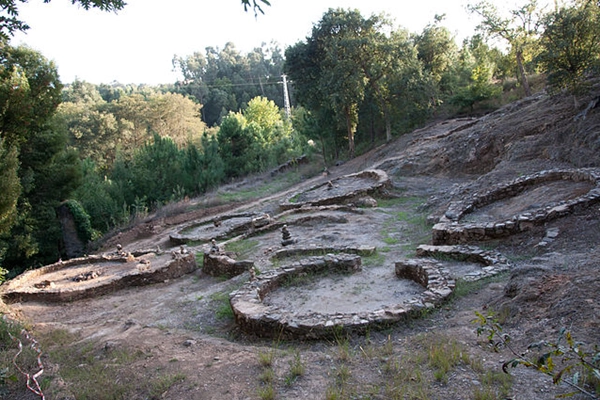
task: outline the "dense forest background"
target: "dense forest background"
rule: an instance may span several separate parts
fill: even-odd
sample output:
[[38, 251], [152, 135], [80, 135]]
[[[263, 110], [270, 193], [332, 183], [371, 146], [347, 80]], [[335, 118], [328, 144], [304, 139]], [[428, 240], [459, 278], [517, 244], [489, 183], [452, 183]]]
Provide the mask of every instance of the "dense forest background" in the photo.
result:
[[[270, 169], [283, 162], [305, 155], [324, 167], [356, 155], [435, 119], [467, 114], [481, 114], [539, 90], [585, 92], [587, 79], [598, 73], [600, 50], [600, 6], [597, 1], [576, 0], [545, 11], [531, 0], [504, 17], [487, 1], [468, 6], [470, 11], [482, 19], [476, 34], [458, 45], [439, 16], [419, 34], [395, 26], [382, 15], [362, 16], [357, 10], [331, 9], [313, 27], [311, 36], [284, 50], [276, 43], [265, 44], [244, 55], [230, 42], [222, 48], [209, 47], [191, 55], [174, 57], [173, 64], [182, 77], [178, 82], [154, 87], [116, 83], [96, 85], [81, 81], [62, 83], [55, 65], [34, 49], [10, 46], [10, 33], [23, 27], [16, 18], [2, 20], [0, 48], [0, 281], [29, 268], [51, 263], [66, 256], [57, 209], [66, 206], [75, 218], [79, 238], [86, 244], [168, 203], [203, 194], [221, 184]], [[112, 7], [124, 7], [124, 3], [115, 1]]]

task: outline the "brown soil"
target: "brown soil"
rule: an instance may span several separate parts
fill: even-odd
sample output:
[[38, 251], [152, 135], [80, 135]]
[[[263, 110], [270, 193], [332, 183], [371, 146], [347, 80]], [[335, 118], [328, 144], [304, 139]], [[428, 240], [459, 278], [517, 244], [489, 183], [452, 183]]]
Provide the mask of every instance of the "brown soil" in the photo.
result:
[[[483, 369], [497, 372], [511, 356], [507, 349], [494, 354], [475, 333], [474, 313], [496, 310], [515, 347], [523, 352], [529, 343], [545, 339], [554, 340], [561, 328], [569, 328], [577, 340], [600, 345], [600, 204], [592, 207], [515, 236], [479, 245], [502, 252], [514, 262], [511, 273], [484, 283], [464, 296], [455, 298], [436, 311], [414, 320], [363, 336], [308, 342], [267, 340], [240, 333], [230, 318], [219, 319], [220, 299], [247, 280], [247, 274], [224, 282], [198, 272], [167, 282], [144, 287], [133, 287], [97, 298], [58, 304], [29, 302], [10, 305], [10, 312], [26, 323], [36, 337], [46, 338], [59, 328], [75, 334], [75, 343], [61, 345], [74, 349], [90, 344], [96, 359], [116, 367], [106, 356], [116, 348], [143, 355], [116, 366], [122, 379], [134, 381], [135, 390], [120, 398], [207, 399], [258, 399], [265, 386], [260, 377], [265, 369], [259, 359], [274, 347], [275, 399], [322, 399], [326, 398], [391, 399], [390, 387], [399, 371], [389, 372], [390, 361], [407, 360], [424, 348], [423, 340], [456, 341]], [[275, 213], [277, 202], [322, 182], [372, 167], [384, 169], [392, 179], [391, 194], [402, 199], [361, 214], [345, 214], [346, 222], [290, 227], [293, 237], [304, 243], [376, 245], [381, 255], [359, 275], [344, 278], [328, 277], [274, 293], [268, 301], [278, 301], [302, 311], [322, 306], [335, 311], [374, 306], [395, 294], [385, 275], [392, 272], [394, 258], [412, 256], [416, 245], [428, 241], [427, 231], [419, 232], [406, 215], [440, 214], [452, 199], [527, 174], [555, 167], [600, 167], [600, 108], [591, 109], [584, 119], [574, 119], [581, 110], [573, 109], [571, 98], [549, 98], [539, 95], [511, 105], [479, 119], [444, 121], [403, 136], [394, 142], [331, 169], [331, 176], [316, 176], [282, 193], [245, 204], [229, 205], [152, 218], [105, 241], [103, 249], [112, 252], [118, 242], [127, 250], [170, 246], [167, 238], [186, 224], [226, 212], [251, 211]], [[471, 220], [493, 220], [550, 202], [569, 199], [590, 189], [586, 184], [562, 182], [543, 185], [468, 215]], [[469, 364], [461, 364], [450, 370], [446, 380], [438, 381], [427, 366], [421, 396], [405, 394], [395, 398], [472, 399], [478, 389], [486, 387], [481, 374]], [[537, 372], [522, 367], [512, 370], [512, 386], [505, 397], [519, 399], [550, 399], [568, 390]], [[48, 399], [72, 398], [77, 389], [61, 372], [63, 367], [52, 358], [53, 343], [47, 341], [48, 353], [43, 360], [54, 379], [46, 391]], [[242, 255], [263, 268], [272, 268], [269, 253], [278, 248], [281, 234], [277, 231], [256, 239], [259, 244]], [[165, 386], [160, 393], [148, 389], [149, 382], [176, 375], [184, 378]], [[300, 355], [305, 372], [293, 381], [288, 376], [296, 353]], [[25, 390], [10, 393], [8, 398], [25, 399], [37, 397]], [[181, 208], [207, 203], [206, 197], [184, 204]], [[473, 266], [457, 265], [455, 275], [472, 270]], [[334, 389], [345, 390], [340, 397], [326, 397]], [[558, 236], [546, 241], [547, 230], [558, 230]], [[202, 251], [206, 244], [189, 245], [190, 251]], [[580, 99], [583, 110], [593, 96]], [[414, 370], [428, 361], [414, 360]]]

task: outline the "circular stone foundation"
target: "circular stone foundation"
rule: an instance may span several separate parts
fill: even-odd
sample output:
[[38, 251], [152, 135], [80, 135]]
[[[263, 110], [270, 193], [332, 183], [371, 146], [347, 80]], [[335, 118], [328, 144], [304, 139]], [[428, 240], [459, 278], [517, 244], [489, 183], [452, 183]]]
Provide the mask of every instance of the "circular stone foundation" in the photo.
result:
[[367, 170], [354, 174], [348, 175], [335, 179], [326, 183], [315, 186], [303, 192], [295, 194], [287, 199], [280, 207], [284, 210], [306, 206], [319, 206], [348, 203], [356, 200], [362, 196], [372, 194], [388, 186], [390, 182], [388, 175], [383, 170]]
[[[432, 308], [451, 294], [455, 286], [454, 281], [448, 277], [448, 272], [435, 263], [426, 261], [404, 269], [396, 267], [396, 275], [387, 268], [374, 269], [368, 275], [362, 270], [361, 259], [359, 255], [339, 254], [320, 257], [311, 257], [274, 270], [263, 273], [231, 295], [230, 300], [237, 324], [246, 332], [263, 337], [284, 337], [304, 339], [314, 339], [331, 336], [341, 331], [352, 332], [363, 332], [370, 328], [378, 328], [390, 325], [406, 319], [424, 308]], [[376, 293], [370, 290], [369, 285], [374, 286], [377, 279], [384, 281], [377, 283], [377, 287], [383, 289]], [[413, 273], [405, 273], [408, 268]]]
[[[432, 229], [432, 244], [437, 245], [448, 245], [483, 241], [507, 236], [527, 230], [536, 225], [540, 225], [557, 218], [565, 216], [577, 210], [600, 202], [600, 171], [596, 169], [570, 169], [568, 170], [550, 170], [519, 178], [468, 198], [451, 203], [445, 214]], [[509, 216], [494, 211], [494, 203], [498, 203], [496, 209], [513, 210], [516, 214]], [[468, 222], [467, 215], [471, 217]]]
[[177, 252], [160, 254], [153, 252], [147, 252], [136, 256], [129, 254], [100, 255], [73, 259], [53, 264], [37, 269], [26, 272], [0, 286], [0, 295], [7, 303], [25, 301], [45, 301], [56, 302], [69, 301], [98, 296], [130, 286], [138, 286], [161, 282], [181, 276], [194, 271], [197, 267], [194, 255]]
[[188, 225], [183, 228], [176, 233], [170, 236], [171, 243], [177, 245], [193, 242], [208, 242], [212, 239], [220, 240], [229, 238], [246, 233], [269, 224], [273, 221], [267, 214], [248, 213], [246, 214], [224, 215]]

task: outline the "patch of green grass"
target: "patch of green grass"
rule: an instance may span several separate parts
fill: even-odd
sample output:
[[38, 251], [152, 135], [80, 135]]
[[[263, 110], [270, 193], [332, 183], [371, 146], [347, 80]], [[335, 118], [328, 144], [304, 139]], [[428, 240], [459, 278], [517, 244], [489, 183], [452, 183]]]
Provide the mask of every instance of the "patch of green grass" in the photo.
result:
[[392, 246], [397, 244], [400, 242], [398, 238], [391, 237], [389, 232], [387, 231], [382, 231], [383, 241], [386, 244], [390, 246]]
[[257, 392], [258, 397], [262, 400], [273, 400], [276, 398], [276, 394], [275, 389], [272, 384], [268, 384], [258, 389]]
[[[53, 362], [61, 366], [60, 371], [61, 378], [66, 382], [75, 398], [80, 399], [105, 399], [128, 398], [135, 394], [144, 393], [152, 389], [143, 386], [135, 377], [129, 366], [145, 355], [142, 351], [135, 351], [125, 348], [110, 348], [104, 347], [98, 350], [93, 342], [88, 342], [82, 345], [70, 345], [78, 340], [77, 336], [63, 330], [55, 330], [47, 334], [41, 335], [40, 342], [46, 353]], [[153, 379], [148, 379], [149, 385], [154, 383]], [[52, 396], [52, 384], [48, 395]]]
[[443, 335], [434, 335], [430, 334], [418, 339], [420, 343], [424, 348], [427, 359], [428, 365], [432, 368], [435, 379], [443, 383], [447, 383], [448, 377], [448, 373], [456, 366], [461, 364], [468, 365], [471, 363], [465, 347], [452, 338], [447, 337]]
[[151, 387], [149, 391], [150, 395], [154, 398], [160, 398], [172, 387], [179, 383], [186, 381], [186, 376], [183, 374], [177, 373], [179, 374], [174, 374], [164, 375], [154, 379], [150, 383]]
[[234, 319], [234, 314], [229, 299], [229, 294], [222, 292], [219, 292], [211, 294], [210, 298], [212, 301], [211, 305], [214, 309], [215, 315], [218, 320], [230, 319]]
[[512, 375], [499, 371], [488, 370], [480, 376], [480, 380], [484, 388], [488, 388], [490, 389], [495, 388], [494, 392], [497, 393], [499, 399], [503, 399], [511, 397], [511, 393], [513, 380], [512, 379]]
[[225, 250], [236, 253], [239, 257], [243, 258], [248, 256], [256, 250], [259, 244], [259, 240], [251, 240], [245, 239], [243, 240], [239, 240], [228, 242], [225, 246]]
[[197, 252], [195, 257], [197, 265], [198, 268], [201, 269], [204, 267], [204, 252]]
[[396, 246], [400, 244], [402, 239], [401, 249], [405, 252], [409, 252], [414, 253], [414, 249], [420, 244], [429, 242], [430, 233], [430, 227], [427, 222], [426, 215], [418, 209], [424, 201], [419, 198], [397, 198], [393, 199], [384, 200], [380, 207], [384, 208], [383, 212], [389, 216], [383, 224], [380, 233], [381, 239], [387, 246]]
[[381, 254], [381, 251], [377, 251], [371, 255], [362, 257], [362, 265], [368, 267], [381, 266], [384, 264], [385, 260], [385, 255]]
[[474, 281], [466, 281], [462, 279], [456, 279], [456, 286], [451, 298], [454, 299], [466, 296], [481, 289], [490, 283], [496, 282], [500, 282], [505, 281], [508, 274], [507, 272], [504, 272], [491, 277], [478, 280]]
[[415, 208], [424, 204], [425, 200], [424, 198], [415, 196], [411, 196], [407, 197], [397, 197], [393, 198], [377, 199], [379, 209], [380, 208], [394, 208], [400, 206], [410, 206]]
[[260, 198], [277, 193], [301, 181], [302, 179], [302, 174], [297, 171], [289, 171], [289, 172], [278, 174], [275, 178], [271, 178], [246, 188], [240, 188], [234, 191], [226, 192], [219, 191], [217, 195], [218, 199], [217, 202], [226, 204], [236, 202], [246, 201]]
[[281, 286], [286, 288], [289, 287], [294, 287], [311, 284], [317, 279], [317, 277], [324, 274], [320, 274], [309, 272], [301, 272], [294, 274], [288, 274], [283, 277], [281, 284]]
[[24, 328], [20, 323], [4, 319], [2, 314], [0, 314], [0, 398], [11, 398], [12, 391], [20, 392], [20, 388], [25, 387], [26, 383], [24, 378], [14, 365], [13, 360], [22, 369], [26, 371], [38, 371], [37, 360], [37, 354], [25, 341], [21, 354], [15, 359], [18, 349], [18, 342], [11, 338], [21, 339], [20, 331]]

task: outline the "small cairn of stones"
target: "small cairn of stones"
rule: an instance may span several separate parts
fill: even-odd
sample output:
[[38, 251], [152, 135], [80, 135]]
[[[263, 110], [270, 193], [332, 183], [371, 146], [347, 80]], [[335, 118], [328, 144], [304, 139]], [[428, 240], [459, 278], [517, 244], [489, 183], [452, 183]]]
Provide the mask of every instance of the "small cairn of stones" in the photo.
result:
[[179, 259], [186, 256], [189, 253], [187, 249], [182, 245], [181, 244], [179, 251], [172, 251], [171, 253], [172, 259]]
[[287, 227], [287, 225], [284, 225], [281, 230], [282, 236], [282, 243], [281, 241], [282, 246], [287, 246], [295, 243], [296, 242], [292, 237]]
[[214, 254], [216, 255], [221, 254], [221, 250], [215, 239], [211, 239], [211, 243], [210, 254]]

